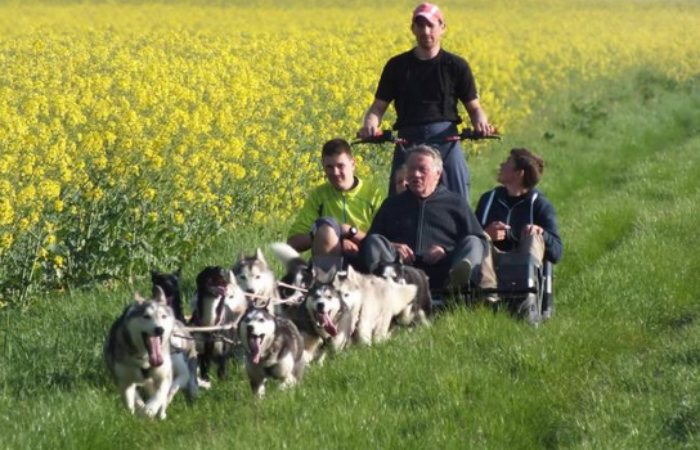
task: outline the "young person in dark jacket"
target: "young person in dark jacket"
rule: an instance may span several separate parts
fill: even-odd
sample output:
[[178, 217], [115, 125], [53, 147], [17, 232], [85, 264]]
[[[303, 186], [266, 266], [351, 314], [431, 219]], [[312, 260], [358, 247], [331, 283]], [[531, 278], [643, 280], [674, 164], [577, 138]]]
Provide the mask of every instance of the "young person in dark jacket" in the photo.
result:
[[466, 285], [470, 280], [478, 282], [482, 261], [488, 250], [487, 238], [470, 207], [462, 196], [439, 185], [442, 168], [440, 153], [432, 147], [422, 145], [408, 150], [406, 155], [409, 189], [386, 199], [375, 216], [367, 236], [361, 246], [361, 257], [367, 269], [371, 272], [382, 262], [394, 262], [398, 254], [404, 262], [422, 269], [429, 275], [431, 288], [442, 288], [448, 280], [452, 286]]
[[511, 150], [509, 158], [501, 164], [497, 179], [501, 185], [482, 195], [477, 206], [476, 215], [492, 242], [490, 253], [485, 260], [482, 269], [482, 277], [481, 288], [495, 288], [497, 283], [495, 272], [493, 268], [500, 254], [506, 252], [528, 252], [541, 263], [546, 260], [556, 264], [562, 259], [563, 247], [558, 228], [555, 209], [550, 201], [535, 187], [542, 177], [544, 164], [542, 158], [523, 148], [516, 148]]

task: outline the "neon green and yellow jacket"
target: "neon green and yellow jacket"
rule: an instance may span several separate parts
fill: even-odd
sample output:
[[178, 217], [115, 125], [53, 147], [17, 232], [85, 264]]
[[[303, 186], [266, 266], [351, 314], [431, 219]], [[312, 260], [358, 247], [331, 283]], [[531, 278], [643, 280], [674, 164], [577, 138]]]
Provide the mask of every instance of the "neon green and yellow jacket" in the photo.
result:
[[298, 234], [305, 234], [309, 233], [315, 220], [321, 217], [334, 217], [340, 224], [347, 223], [364, 232], [368, 230], [376, 213], [385, 198], [382, 192], [371, 183], [362, 181], [357, 177], [357, 185], [352, 189], [345, 192], [339, 191], [327, 182], [312, 191], [296, 218], [288, 234], [288, 238]]

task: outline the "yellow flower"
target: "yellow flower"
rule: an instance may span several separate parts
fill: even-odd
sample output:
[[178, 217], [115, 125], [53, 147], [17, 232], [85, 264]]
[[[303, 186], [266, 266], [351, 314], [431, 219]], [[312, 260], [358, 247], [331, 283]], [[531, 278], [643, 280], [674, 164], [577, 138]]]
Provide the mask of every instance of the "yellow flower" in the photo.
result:
[[0, 241], [0, 247], [6, 249], [10, 249], [13, 243], [14, 242], [13, 237], [10, 233], [4, 233], [1, 238]]

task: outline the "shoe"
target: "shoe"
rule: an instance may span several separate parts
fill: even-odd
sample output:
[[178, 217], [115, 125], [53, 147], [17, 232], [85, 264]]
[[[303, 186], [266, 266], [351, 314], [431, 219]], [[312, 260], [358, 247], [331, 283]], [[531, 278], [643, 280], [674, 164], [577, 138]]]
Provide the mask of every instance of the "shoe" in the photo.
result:
[[484, 301], [488, 304], [497, 304], [500, 300], [500, 299], [497, 294], [485, 294], [483, 297]]
[[470, 283], [472, 271], [472, 266], [469, 260], [463, 259], [455, 264], [451, 270], [449, 276], [450, 286], [454, 288], [464, 286], [466, 286]]
[[550, 320], [554, 315], [554, 308], [552, 305], [552, 307], [545, 309], [542, 314], [542, 320], [545, 321]]

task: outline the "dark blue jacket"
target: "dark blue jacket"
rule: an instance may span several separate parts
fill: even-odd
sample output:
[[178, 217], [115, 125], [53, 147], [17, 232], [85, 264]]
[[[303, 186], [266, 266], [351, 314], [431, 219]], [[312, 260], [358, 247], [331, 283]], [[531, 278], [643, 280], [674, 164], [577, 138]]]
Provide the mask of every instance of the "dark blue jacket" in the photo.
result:
[[486, 235], [474, 215], [465, 198], [448, 190], [443, 186], [438, 186], [434, 193], [427, 198], [420, 199], [408, 190], [400, 194], [389, 196], [384, 202], [377, 213], [370, 228], [368, 234], [379, 234], [385, 236], [390, 242], [407, 244], [416, 255], [422, 255], [435, 245], [440, 246], [446, 250], [447, 254], [451, 255], [455, 248], [469, 235], [474, 235], [485, 241]]
[[559, 233], [556, 217], [556, 212], [550, 201], [537, 189], [532, 189], [526, 194], [520, 197], [509, 197], [506, 187], [500, 186], [483, 194], [479, 201], [476, 211], [477, 218], [484, 229], [492, 222], [500, 221], [511, 226], [507, 233], [506, 240], [493, 243], [499, 250], [507, 252], [513, 250], [517, 247], [522, 231], [526, 225], [534, 224], [544, 228], [545, 259], [553, 263], [559, 262], [563, 254], [563, 245]]

